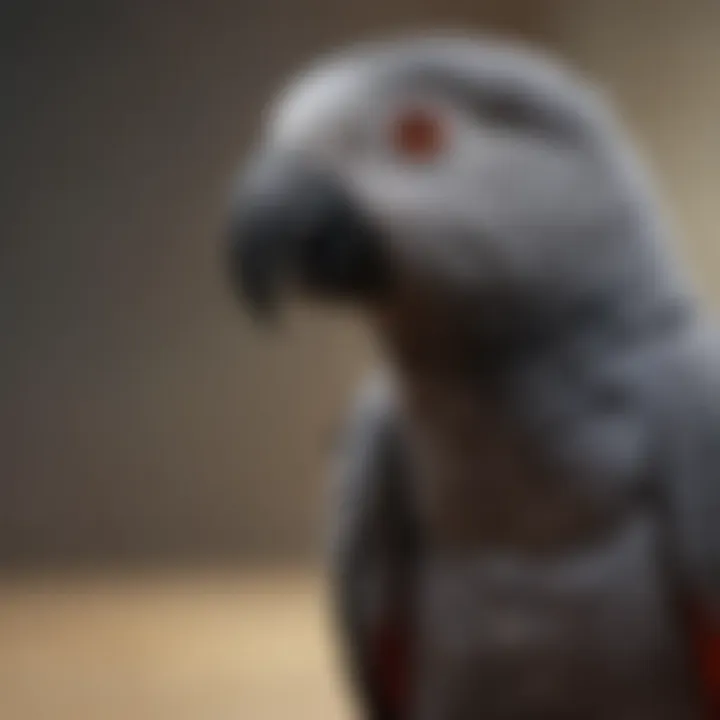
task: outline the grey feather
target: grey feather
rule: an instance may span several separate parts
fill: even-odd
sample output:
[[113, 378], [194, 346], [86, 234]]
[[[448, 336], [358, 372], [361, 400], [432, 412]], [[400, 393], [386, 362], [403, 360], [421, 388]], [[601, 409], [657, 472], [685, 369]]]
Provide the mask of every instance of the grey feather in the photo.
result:
[[417, 529], [408, 487], [408, 470], [391, 390], [385, 378], [375, 374], [362, 388], [337, 451], [333, 476], [330, 515], [332, 522], [329, 540], [331, 570], [336, 618], [353, 686], [362, 699], [368, 714], [374, 720], [392, 720], [391, 708], [372, 675], [370, 642], [375, 629], [392, 620], [397, 612], [409, 617], [412, 612], [410, 602], [419, 550]]
[[[680, 602], [687, 595], [713, 612], [720, 610], [720, 441], [720, 361], [714, 329], [701, 318], [698, 301], [674, 253], [672, 235], [646, 172], [610, 108], [586, 80], [541, 54], [501, 43], [444, 37], [362, 45], [321, 61], [284, 91], [271, 116], [265, 143], [331, 171], [379, 234], [393, 262], [394, 294], [364, 309], [394, 372], [361, 402], [348, 432], [333, 513], [332, 548], [341, 627], [370, 717], [382, 717], [366, 650], [373, 614], [386, 612], [402, 597], [415, 622], [417, 673], [410, 712], [412, 720], [628, 719], [683, 720], [698, 717], [699, 701]], [[441, 113], [452, 133], [448, 150], [429, 163], [407, 162], [388, 143], [387, 124], [404, 104], [421, 102]]]

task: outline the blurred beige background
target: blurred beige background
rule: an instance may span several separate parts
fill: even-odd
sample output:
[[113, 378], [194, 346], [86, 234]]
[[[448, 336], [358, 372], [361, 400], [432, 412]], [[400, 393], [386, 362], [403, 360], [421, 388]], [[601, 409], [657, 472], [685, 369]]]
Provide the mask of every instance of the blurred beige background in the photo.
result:
[[[3, 2], [0, 19], [2, 109], [0, 201], [4, 228], [0, 250], [0, 561], [4, 569], [52, 568], [56, 574], [36, 580], [8, 579], [0, 588], [0, 717], [15, 720], [54, 718], [342, 718], [348, 712], [337, 677], [320, 585], [314, 571], [269, 571], [274, 566], [314, 564], [322, 538], [324, 459], [332, 433], [372, 352], [371, 344], [351, 318], [292, 316], [281, 335], [260, 334], [234, 305], [223, 276], [219, 239], [228, 184], [258, 127], [259, 112], [279, 81], [320, 50], [372, 33], [423, 26], [494, 28], [540, 41], [570, 57], [606, 86], [650, 161], [682, 236], [682, 249], [710, 303], [720, 298], [720, 249], [716, 231], [720, 176], [720, 4], [712, 0], [430, 0], [264, 0], [40, 2]], [[150, 563], [157, 570], [134, 581], [78, 579], [66, 573], [72, 566], [116, 567], [128, 561]], [[196, 573], [218, 564], [235, 569], [232, 579], [221, 581]], [[158, 572], [180, 563], [197, 571], [170, 580]]]

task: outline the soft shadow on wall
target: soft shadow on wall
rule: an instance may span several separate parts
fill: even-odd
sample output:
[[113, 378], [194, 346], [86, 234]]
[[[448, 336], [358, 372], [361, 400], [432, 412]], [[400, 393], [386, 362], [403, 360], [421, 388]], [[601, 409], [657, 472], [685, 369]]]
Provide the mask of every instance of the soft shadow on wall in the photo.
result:
[[0, 324], [6, 343], [0, 360], [2, 447], [0, 454], [0, 546], [7, 561], [19, 562], [138, 558], [202, 558], [291, 559], [312, 556], [318, 543], [326, 441], [370, 355], [369, 345], [351, 321], [322, 317], [292, 321], [284, 334], [268, 337], [258, 333], [232, 302], [224, 283], [218, 250], [218, 235], [230, 178], [257, 129], [263, 104], [287, 73], [322, 49], [382, 29], [435, 22], [443, 15], [457, 24], [484, 17], [477, 3], [422, 10], [407, 2], [349, 4], [315, 1], [145, 3], [137, 1], [68, 3], [30, 2], [7, 5], [2, 23], [7, 112], [2, 142], [4, 165]]
[[259, 4], [224, 2], [35, 2], [7, 3], [2, 11], [4, 108], [2, 214], [5, 225], [0, 266], [0, 332], [6, 341], [0, 359], [0, 547], [6, 563], [147, 560], [293, 561], [315, 557], [321, 540], [325, 457], [330, 437], [373, 350], [354, 319], [329, 316], [293, 317], [281, 335], [260, 334], [233, 304], [222, 274], [218, 240], [229, 183], [238, 162], [256, 134], [263, 104], [286, 75], [322, 49], [370, 34], [414, 27], [492, 28], [556, 45], [601, 77], [622, 102], [632, 126], [643, 138], [693, 240], [687, 249], [709, 287], [720, 264], [709, 235], [719, 165], [714, 134], [720, 110], [713, 74], [720, 46], [712, 36], [719, 12], [713, 3], [560, 1], [423, 3], [407, 0], [338, 3], [327, 0], [271, 0]]

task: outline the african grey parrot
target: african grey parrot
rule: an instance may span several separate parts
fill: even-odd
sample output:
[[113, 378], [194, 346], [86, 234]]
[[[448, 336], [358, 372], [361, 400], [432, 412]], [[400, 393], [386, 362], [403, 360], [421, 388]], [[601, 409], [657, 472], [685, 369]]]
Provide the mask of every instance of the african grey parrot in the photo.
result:
[[610, 108], [594, 86], [545, 53], [495, 39], [439, 35], [363, 43], [322, 58], [289, 84], [272, 106], [256, 156], [247, 164], [233, 201], [231, 265], [235, 286], [259, 313], [271, 313], [281, 295], [291, 293], [359, 308], [376, 333], [385, 361], [362, 389], [338, 455], [331, 538], [334, 595], [347, 662], [364, 715], [371, 720], [676, 720], [720, 715], [720, 357], [714, 329], [677, 260], [650, 183]]

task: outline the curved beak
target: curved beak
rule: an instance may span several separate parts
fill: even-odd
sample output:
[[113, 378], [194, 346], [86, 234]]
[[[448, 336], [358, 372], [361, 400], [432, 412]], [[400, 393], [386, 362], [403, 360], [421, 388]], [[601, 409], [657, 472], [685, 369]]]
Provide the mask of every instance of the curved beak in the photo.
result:
[[229, 257], [232, 283], [240, 299], [262, 315], [273, 309], [286, 288], [293, 287], [309, 294], [331, 299], [364, 299], [382, 291], [388, 284], [389, 267], [382, 238], [356, 205], [338, 177], [328, 171], [315, 169], [287, 156], [266, 156], [246, 170], [240, 190], [234, 201], [229, 232], [230, 238]]

